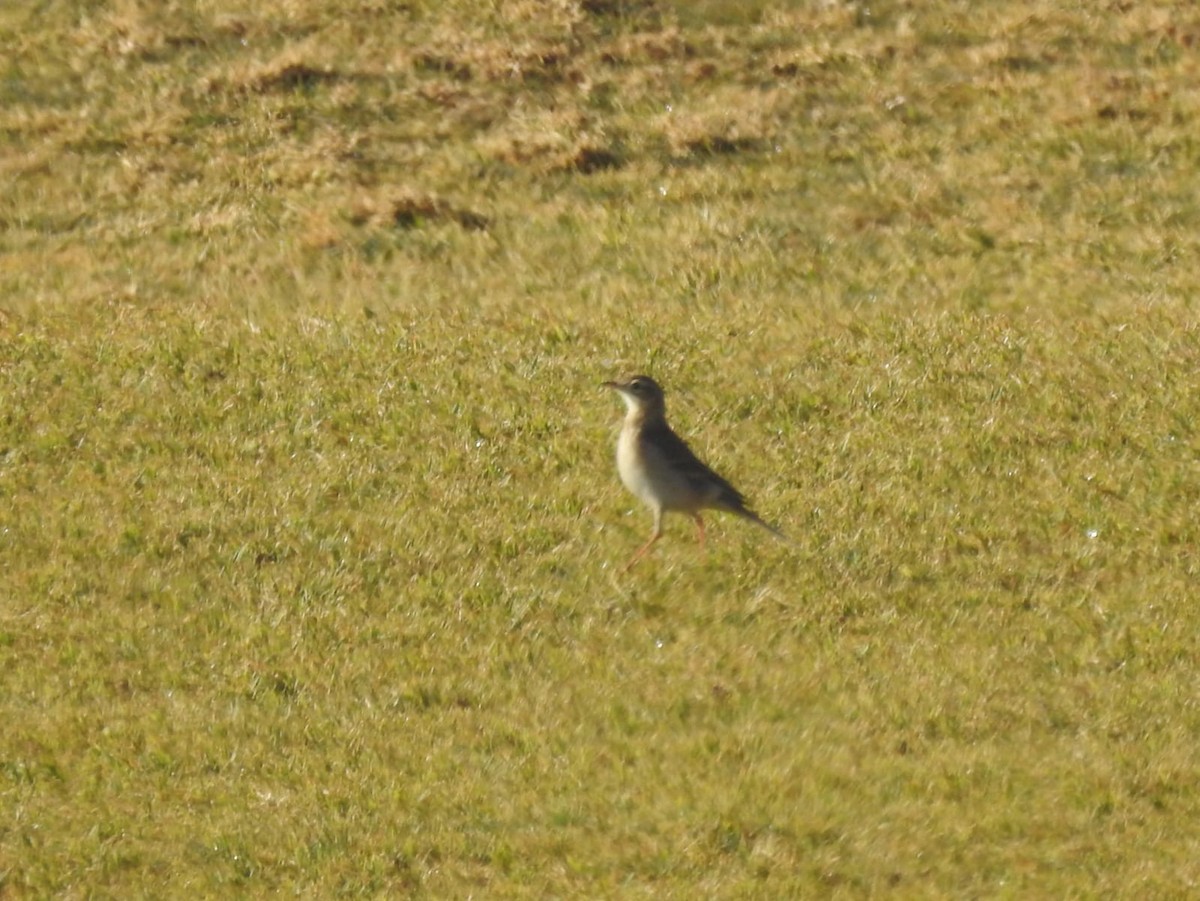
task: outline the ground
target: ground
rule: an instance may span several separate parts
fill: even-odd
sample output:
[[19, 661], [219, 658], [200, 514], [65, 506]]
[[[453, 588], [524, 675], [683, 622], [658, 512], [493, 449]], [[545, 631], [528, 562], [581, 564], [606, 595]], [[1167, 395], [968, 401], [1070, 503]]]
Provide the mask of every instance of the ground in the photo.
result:
[[[0, 9], [0, 178], [0, 722], [0, 897], [345, 895], [454, 897], [1187, 896], [1200, 882], [1197, 661], [1200, 344], [1197, 333], [1200, 14], [1191, 4], [695, 2], [638, 1], [48, 2]], [[793, 539], [787, 545], [735, 518], [714, 516], [704, 552], [683, 517], [628, 575], [616, 572], [649, 533], [651, 517], [619, 485], [612, 456], [622, 406], [599, 382], [643, 370], [664, 384], [674, 427]]]

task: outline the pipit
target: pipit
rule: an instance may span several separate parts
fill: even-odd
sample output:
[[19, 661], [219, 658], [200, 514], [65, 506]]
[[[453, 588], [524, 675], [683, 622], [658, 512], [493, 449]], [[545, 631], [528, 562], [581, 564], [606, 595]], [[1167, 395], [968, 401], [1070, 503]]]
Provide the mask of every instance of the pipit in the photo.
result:
[[628, 408], [617, 443], [617, 469], [624, 485], [650, 508], [654, 518], [653, 534], [620, 571], [625, 572], [650, 550], [661, 536], [663, 513], [678, 512], [689, 515], [696, 524], [701, 548], [705, 543], [705, 526], [699, 511], [706, 509], [727, 511], [749, 520], [785, 540], [783, 533], [763, 520], [748, 507], [745, 497], [726, 480], [701, 461], [666, 422], [664, 391], [652, 378], [641, 374], [626, 381], [606, 381], [603, 386], [618, 391]]

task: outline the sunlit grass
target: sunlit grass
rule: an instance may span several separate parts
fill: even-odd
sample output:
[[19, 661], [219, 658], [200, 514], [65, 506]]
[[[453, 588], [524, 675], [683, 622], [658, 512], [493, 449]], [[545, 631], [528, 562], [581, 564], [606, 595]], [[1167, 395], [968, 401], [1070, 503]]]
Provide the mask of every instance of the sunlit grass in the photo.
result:
[[[1094, 16], [1045, 4], [878, 6], [844, 4], [390, 3], [348, 4], [54, 4], [1, 10], [0, 171], [8, 186], [0, 227], [0, 795], [10, 815], [0, 834], [0, 895], [353, 894], [464, 896], [1184, 895], [1200, 880], [1194, 740], [1197, 405], [1196, 265], [1194, 14], [1131, 6]], [[611, 456], [620, 407], [598, 382], [636, 369], [664, 383], [673, 424], [796, 544], [716, 516], [705, 553], [682, 519], [628, 576], [615, 572], [649, 533], [648, 514], [618, 485]]]

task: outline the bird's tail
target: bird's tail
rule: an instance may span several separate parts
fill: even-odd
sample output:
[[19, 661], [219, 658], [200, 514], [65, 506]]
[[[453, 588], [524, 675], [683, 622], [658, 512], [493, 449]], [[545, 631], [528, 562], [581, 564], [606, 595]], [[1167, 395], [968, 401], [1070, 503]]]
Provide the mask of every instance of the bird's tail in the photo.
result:
[[754, 523], [773, 534], [776, 538], [791, 545], [791, 540], [778, 528], [764, 520], [750, 508], [744, 496], [722, 479], [722, 485], [726, 490], [716, 500], [715, 507], [731, 512]]
[[753, 511], [745, 507], [737, 511], [742, 517], [751, 521], [773, 534], [776, 538], [791, 545], [792, 541], [781, 530], [764, 520], [757, 514]]

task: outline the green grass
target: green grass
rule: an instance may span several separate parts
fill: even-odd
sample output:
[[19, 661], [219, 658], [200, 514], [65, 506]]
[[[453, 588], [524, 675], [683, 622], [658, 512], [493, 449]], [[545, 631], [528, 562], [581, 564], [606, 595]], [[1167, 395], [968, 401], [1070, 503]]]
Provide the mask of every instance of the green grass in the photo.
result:
[[[362, 1], [348, 4], [49, 3], [0, 9], [0, 177], [9, 185], [0, 219], [0, 723], [0, 896], [855, 897], [1180, 897], [1200, 883], [1194, 585], [1200, 572], [1200, 342], [1192, 298], [1197, 288], [1197, 92], [1191, 58], [1200, 20], [1188, 6], [1087, 8], [1045, 4], [496, 3]], [[620, 405], [598, 382], [634, 370], [662, 380], [675, 426], [796, 543], [714, 516], [705, 554], [682, 519], [629, 575], [615, 573], [648, 534], [651, 517], [620, 489], [611, 456]]]

